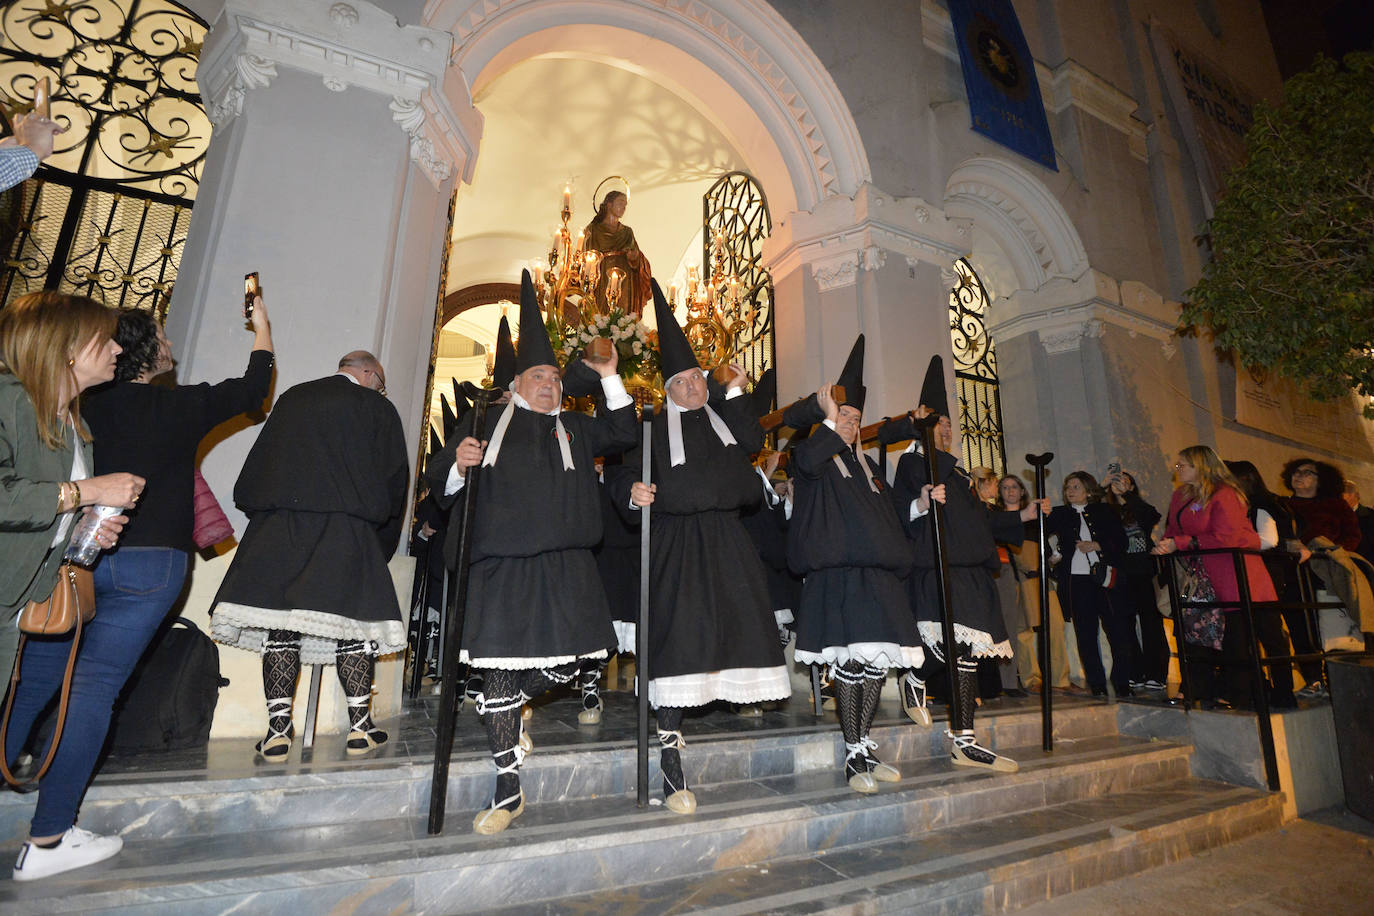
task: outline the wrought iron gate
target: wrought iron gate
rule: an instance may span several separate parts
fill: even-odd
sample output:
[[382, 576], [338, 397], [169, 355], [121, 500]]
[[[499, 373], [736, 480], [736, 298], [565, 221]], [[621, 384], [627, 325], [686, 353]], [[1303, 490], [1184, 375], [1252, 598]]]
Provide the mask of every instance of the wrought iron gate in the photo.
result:
[[83, 294], [113, 306], [148, 308], [165, 318], [212, 128], [194, 80], [207, 23], [171, 0], [12, 0], [0, 4], [0, 104], [17, 113], [31, 110], [36, 82], [45, 76], [51, 80], [53, 117], [65, 126], [54, 152], [34, 178], [0, 196], [0, 304], [32, 290], [48, 288]]
[[765, 370], [774, 365], [773, 290], [770, 273], [761, 265], [762, 247], [771, 230], [771, 218], [763, 189], [753, 177], [743, 172], [736, 171], [722, 175], [703, 196], [703, 274], [710, 272], [712, 261], [712, 244], [717, 232], [722, 233], [725, 243], [725, 273], [739, 278], [743, 294], [741, 314], [748, 312], [751, 305], [755, 307], [753, 323], [740, 338], [742, 366], [756, 379]]
[[999, 476], [1005, 473], [1006, 459], [997, 364], [994, 343], [986, 329], [986, 314], [989, 303], [987, 292], [976, 272], [966, 259], [960, 258], [954, 264], [956, 282], [949, 295], [949, 319], [959, 407], [959, 423], [964, 466], [970, 469], [981, 466], [993, 469]]

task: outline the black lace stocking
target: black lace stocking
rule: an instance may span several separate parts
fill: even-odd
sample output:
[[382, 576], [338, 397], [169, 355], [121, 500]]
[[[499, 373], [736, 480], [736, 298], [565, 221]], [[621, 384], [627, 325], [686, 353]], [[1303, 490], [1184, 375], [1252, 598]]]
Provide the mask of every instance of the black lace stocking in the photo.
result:
[[263, 683], [268, 715], [268, 740], [278, 736], [290, 737], [292, 733], [292, 706], [300, 669], [300, 635], [294, 632], [274, 630], [268, 633], [264, 646], [262, 658]]
[[539, 696], [558, 686], [563, 686], [573, 682], [577, 674], [579, 663], [574, 661], [550, 668], [533, 669], [515, 673], [522, 676], [518, 683], [526, 701]]
[[497, 769], [497, 781], [492, 807], [502, 807], [512, 810], [518, 807], [520, 795], [519, 767], [524, 755], [519, 746], [521, 723], [521, 709], [526, 698], [518, 683], [525, 677], [525, 672], [497, 669], [484, 671], [483, 689], [478, 698], [477, 708], [487, 732], [489, 748]]
[[952, 704], [951, 728], [956, 734], [973, 729], [977, 695], [977, 662], [966, 654], [959, 656], [956, 662], [957, 692], [958, 696]]
[[868, 770], [865, 753], [863, 722], [863, 706], [864, 680], [863, 665], [856, 661], [851, 661], [842, 666], [832, 666], [831, 676], [834, 685], [841, 728], [847, 751], [845, 763], [846, 778]]
[[336, 671], [347, 702], [350, 721], [350, 732], [368, 732], [373, 730], [370, 713], [375, 660], [368, 644], [360, 640], [339, 640], [336, 645]]
[[601, 700], [599, 694], [599, 682], [602, 674], [607, 664], [607, 659], [587, 659], [582, 661], [578, 676], [583, 710], [590, 710], [601, 708]]

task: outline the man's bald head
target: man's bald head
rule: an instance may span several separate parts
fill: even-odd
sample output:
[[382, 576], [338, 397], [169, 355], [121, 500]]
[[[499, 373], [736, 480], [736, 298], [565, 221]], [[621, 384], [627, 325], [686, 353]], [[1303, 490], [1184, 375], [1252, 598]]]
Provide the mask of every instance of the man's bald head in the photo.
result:
[[345, 355], [339, 360], [338, 369], [350, 375], [363, 385], [382, 394], [386, 392], [385, 372], [378, 359], [366, 350], [355, 350]]

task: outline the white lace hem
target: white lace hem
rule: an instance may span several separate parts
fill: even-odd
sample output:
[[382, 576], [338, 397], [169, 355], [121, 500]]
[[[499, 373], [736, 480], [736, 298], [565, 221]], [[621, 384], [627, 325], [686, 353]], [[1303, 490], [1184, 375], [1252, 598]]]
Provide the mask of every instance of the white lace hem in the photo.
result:
[[407, 645], [407, 629], [401, 620], [361, 621], [333, 613], [306, 609], [277, 610], [222, 602], [215, 607], [212, 617], [211, 636], [216, 642], [261, 654], [268, 632], [275, 629], [301, 634], [301, 664], [335, 664], [337, 642], [341, 640], [359, 640], [374, 644], [379, 657], [404, 652]]
[[636, 650], [636, 634], [637, 626], [635, 622], [630, 622], [617, 620], [612, 621], [617, 640], [619, 651], [623, 653], [634, 654]]
[[720, 700], [742, 704], [751, 704], [788, 698], [792, 692], [786, 666], [766, 668], [742, 668], [651, 679], [649, 687], [649, 701], [652, 706], [685, 707], [698, 707]]
[[479, 670], [492, 669], [515, 670], [527, 670], [553, 667], [585, 659], [599, 659], [608, 657], [607, 650], [603, 649], [582, 655], [526, 658], [520, 657], [486, 657], [470, 658], [465, 648], [460, 653], [460, 661], [466, 663]]
[[[956, 643], [968, 645], [974, 658], [987, 658], [994, 657], [1011, 659], [1015, 656], [1009, 640], [993, 643], [991, 635], [985, 631], [978, 630], [956, 623], [954, 629]], [[939, 646], [943, 641], [943, 630], [941, 622], [931, 621], [918, 621], [918, 630], [922, 640], [928, 646]]]
[[851, 661], [857, 661], [863, 664], [884, 669], [921, 668], [925, 659], [924, 649], [920, 646], [910, 647], [888, 643], [867, 642], [841, 646], [826, 647], [818, 653], [795, 649], [795, 659], [800, 664], [838, 665], [842, 667]]

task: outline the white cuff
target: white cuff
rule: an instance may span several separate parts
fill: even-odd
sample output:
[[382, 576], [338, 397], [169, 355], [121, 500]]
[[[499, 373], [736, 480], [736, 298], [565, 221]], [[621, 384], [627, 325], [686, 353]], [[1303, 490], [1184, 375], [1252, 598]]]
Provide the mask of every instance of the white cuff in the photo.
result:
[[726, 391], [725, 399], [728, 400], [735, 398], [744, 394], [743, 388], [739, 387], [731, 387]]
[[608, 411], [622, 408], [633, 403], [633, 398], [627, 393], [622, 379], [617, 375], [606, 377], [601, 377], [601, 384], [606, 400], [606, 407]]
[[919, 500], [912, 500], [909, 513], [909, 520], [913, 521], [928, 514], [928, 510], [921, 510], [919, 507]]
[[832, 431], [836, 431], [836, 423], [828, 418], [822, 421], [825, 426]]
[[460, 490], [465, 484], [465, 477], [460, 473], [456, 462], [451, 467], [445, 483], [444, 492], [444, 496], [451, 496]]

